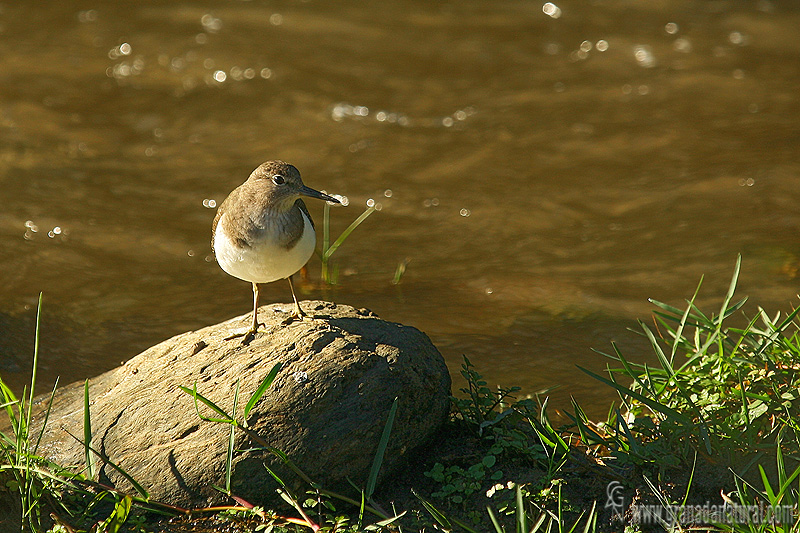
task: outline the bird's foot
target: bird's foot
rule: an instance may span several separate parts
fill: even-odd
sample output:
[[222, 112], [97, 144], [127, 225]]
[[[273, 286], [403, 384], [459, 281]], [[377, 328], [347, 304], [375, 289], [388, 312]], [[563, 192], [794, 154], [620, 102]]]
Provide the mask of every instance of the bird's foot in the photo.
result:
[[246, 331], [238, 333], [233, 334], [225, 338], [226, 341], [242, 337], [242, 341], [241, 344], [246, 345], [250, 344], [254, 339], [257, 332], [257, 326], [264, 326], [264, 324], [259, 324], [254, 328], [252, 327]]
[[313, 318], [307, 314], [297, 305], [294, 310], [292, 314], [281, 322], [282, 325], [286, 325], [290, 324], [295, 321], [301, 321]]
[[288, 325], [296, 321], [302, 321], [305, 319], [311, 318], [304, 313], [300, 314], [293, 313], [282, 321], [280, 325]]

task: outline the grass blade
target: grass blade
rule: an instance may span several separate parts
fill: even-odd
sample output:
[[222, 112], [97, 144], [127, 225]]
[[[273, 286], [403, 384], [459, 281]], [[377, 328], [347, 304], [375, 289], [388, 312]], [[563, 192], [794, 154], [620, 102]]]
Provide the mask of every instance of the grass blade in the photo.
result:
[[690, 311], [698, 295], [703, 280], [702, 277], [691, 299], [682, 316], [678, 327], [675, 333], [672, 345], [670, 360], [670, 364], [674, 363], [674, 358], [676, 354], [680, 341], [683, 337], [682, 333], [686, 326]]
[[[226, 453], [225, 474], [225, 491], [229, 496], [231, 493], [232, 461], [235, 442], [235, 434], [236, 424], [230, 424], [230, 430], [228, 444]], [[238, 405], [239, 384], [239, 380], [237, 380], [235, 389], [233, 405], [233, 412], [235, 416]]]
[[370, 206], [356, 219], [348, 226], [330, 247], [324, 250], [322, 256], [323, 260], [327, 262], [330, 257], [359, 225], [377, 209], [373, 206]]
[[577, 426], [581, 440], [588, 444], [606, 444], [606, 439], [586, 424], [588, 417], [575, 399], [571, 397], [572, 405], [575, 411], [574, 416], [566, 413]]
[[32, 417], [32, 411], [35, 392], [35, 385], [37, 377], [38, 360], [39, 352], [40, 330], [41, 311], [43, 298], [43, 293], [40, 292], [38, 301], [35, 331], [34, 355], [32, 369], [30, 393], [28, 400], [27, 411], [27, 423], [26, 428], [30, 428]]
[[[89, 450], [98, 456], [104, 463], [109, 465], [127, 480], [133, 486], [136, 491], [145, 501], [149, 500], [149, 493], [136, 479], [121, 467], [109, 459], [106, 455], [90, 446], [88, 446]], [[80, 443], [87, 445], [84, 443], [70, 432], [65, 430], [67, 434]]]
[[[386, 519], [376, 522], [370, 526], [368, 526], [364, 529], [369, 530], [377, 530], [378, 527], [384, 527], [389, 525], [406, 515], [407, 511], [402, 511], [404, 512], [395, 515]], [[399, 530], [402, 532], [402, 529]]]
[[[184, 386], [179, 386], [179, 389], [193, 397], [195, 401], [196, 410], [198, 417], [205, 421], [224, 423], [236, 424], [236, 420], [225, 412], [225, 411], [210, 400], [197, 392], [196, 382], [191, 390]], [[222, 416], [222, 419], [206, 417], [199, 412], [198, 400]]]
[[[734, 294], [738, 281], [742, 258], [741, 254], [738, 254], [736, 263], [731, 281], [722, 305], [718, 319], [719, 320], [718, 327], [718, 331], [720, 330], [724, 318], [729, 315], [728, 310], [728, 306]], [[744, 302], [741, 302], [737, 305], [741, 306]]]
[[437, 523], [448, 531], [453, 529], [452, 523], [454, 523], [461, 528], [469, 533], [477, 533], [477, 531], [461, 521], [454, 519], [451, 521], [432, 504], [417, 493], [416, 490], [412, 489], [412, 493], [418, 498], [425, 508], [431, 515]]
[[400, 282], [405, 272], [408, 265], [411, 260], [410, 258], [406, 258], [398, 263], [395, 273], [391, 282], [392, 285], [398, 285]]
[[103, 531], [106, 533], [118, 533], [129, 517], [132, 506], [132, 498], [128, 495], [124, 495], [121, 500], [117, 501], [113, 512], [101, 526], [98, 530]]
[[501, 525], [498, 520], [494, 512], [490, 506], [487, 506], [487, 511], [496, 533], [505, 533], [505, 529]]
[[762, 465], [759, 464], [758, 467], [764, 487], [765, 492], [767, 495], [770, 502], [776, 502], [776, 496], [765, 471]]
[[[16, 415], [13, 409], [13, 405], [19, 405], [19, 401], [16, 397], [11, 389], [0, 379], [0, 389], [4, 402], [2, 406], [5, 409], [14, 433], [17, 433], [20, 424], [20, 420]], [[7, 439], [12, 446], [11, 439]]]
[[516, 489], [516, 527], [517, 533], [527, 533], [527, 518], [524, 506], [521, 488], [521, 486], [517, 484]]
[[44, 412], [44, 416], [36, 443], [33, 449], [33, 453], [34, 455], [38, 453], [38, 449], [41, 443], [46, 428], [48, 423], [50, 414], [52, 409], [54, 398], [58, 384], [59, 379], [57, 377], [54, 384], [47, 406]]
[[243, 416], [245, 423], [252, 409], [271, 385], [276, 377], [282, 366], [280, 362], [275, 364], [248, 401], [244, 409], [244, 414]]
[[366, 489], [366, 500], [371, 499], [375, 489], [379, 472], [381, 467], [388, 444], [398, 405], [398, 399], [396, 396], [390, 409], [385, 426], [383, 430], [368, 478]]
[[323, 206], [323, 225], [322, 248], [323, 252], [328, 250], [330, 242], [330, 213], [331, 205], [329, 202], [325, 202]]
[[86, 379], [84, 386], [84, 417], [83, 422], [84, 444], [84, 450], [87, 473], [89, 479], [94, 479], [95, 473], [95, 458], [91, 451], [92, 432], [91, 425], [90, 405], [89, 400], [89, 388], [88, 379]]
[[684, 425], [692, 425], [691, 419], [676, 411], [664, 405], [650, 399], [624, 386], [602, 377], [580, 366], [577, 366], [581, 371], [614, 388], [618, 391], [626, 394], [642, 402], [653, 410], [662, 414], [675, 421]]
[[[612, 347], [616, 355], [616, 360], [622, 363], [626, 375], [636, 381], [643, 391], [647, 391], [654, 396], [658, 396], [652, 380], [648, 380], [649, 384], [642, 381], [639, 374], [635, 370], [630, 362], [628, 362], [626, 358], [624, 358], [616, 343], [612, 342]], [[644, 367], [645, 373], [647, 372], [646, 366]]]
[[453, 530], [452, 525], [448, 519], [432, 504], [427, 500], [421, 496], [413, 489], [411, 489], [413, 494], [418, 498], [425, 508], [437, 523], [441, 526], [446, 530]]
[[586, 523], [584, 528], [583, 533], [589, 533], [595, 531], [596, 527], [596, 523], [597, 517], [596, 509], [597, 501], [593, 501], [592, 506], [588, 515]]

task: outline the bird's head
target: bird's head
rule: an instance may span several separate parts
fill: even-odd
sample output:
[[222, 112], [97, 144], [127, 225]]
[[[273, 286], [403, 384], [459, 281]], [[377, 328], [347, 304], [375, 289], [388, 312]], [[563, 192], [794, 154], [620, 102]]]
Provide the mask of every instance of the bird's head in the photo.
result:
[[252, 172], [248, 180], [258, 187], [259, 193], [269, 195], [272, 205], [280, 206], [288, 210], [300, 196], [305, 196], [335, 203], [341, 203], [338, 199], [304, 185], [299, 172], [297, 168], [283, 161], [275, 161], [264, 162]]

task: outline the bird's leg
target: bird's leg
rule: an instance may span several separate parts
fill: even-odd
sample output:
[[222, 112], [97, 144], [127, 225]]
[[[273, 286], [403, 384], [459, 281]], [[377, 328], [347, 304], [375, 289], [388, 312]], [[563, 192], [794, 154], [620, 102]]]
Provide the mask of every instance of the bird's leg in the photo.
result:
[[258, 283], [252, 282], [253, 290], [253, 303], [254, 307], [253, 310], [253, 314], [252, 325], [249, 333], [255, 333], [258, 328], [258, 312], [259, 290]]
[[254, 304], [252, 324], [249, 330], [243, 333], [237, 333], [225, 338], [225, 340], [230, 340], [239, 337], [243, 337], [242, 344], [247, 345], [254, 339], [258, 328], [258, 318], [257, 314], [258, 310], [259, 292], [258, 283], [252, 282], [253, 290], [253, 306]]
[[284, 323], [288, 323], [295, 319], [302, 320], [308, 316], [301, 308], [298, 301], [293, 287], [292, 276], [287, 277], [294, 302], [295, 307], [293, 314]]

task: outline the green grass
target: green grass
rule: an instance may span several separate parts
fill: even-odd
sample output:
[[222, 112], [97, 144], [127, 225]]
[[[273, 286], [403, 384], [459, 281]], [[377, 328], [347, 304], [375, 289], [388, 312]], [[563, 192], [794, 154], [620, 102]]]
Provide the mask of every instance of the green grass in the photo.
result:
[[[264, 468], [270, 473], [279, 486], [276, 494], [296, 511], [299, 516], [273, 518], [269, 526], [290, 524], [308, 528], [314, 531], [362, 531], [368, 528], [375, 530], [390, 525], [404, 514], [393, 516], [385, 512], [372, 498], [391, 434], [398, 403], [396, 398], [388, 412], [387, 418], [365, 486], [360, 491], [360, 498], [354, 498], [324, 489], [307, 475], [281, 451], [269, 445], [265, 439], [247, 427], [246, 420], [252, 408], [256, 405], [272, 383], [280, 369], [282, 364], [276, 363], [247, 402], [241, 418], [237, 418], [238, 384], [234, 396], [232, 415], [197, 391], [196, 384], [191, 388], [180, 386], [181, 390], [193, 398], [197, 416], [206, 422], [230, 425], [231, 432], [226, 455], [226, 488], [218, 489], [232, 497], [230, 483], [234, 450], [234, 430], [243, 431], [260, 449], [273, 455], [307, 485], [306, 498], [294, 490], [274, 471], [264, 464]], [[337, 503], [343, 503], [357, 509], [357, 519], [352, 525], [349, 516], [337, 514]], [[379, 518], [374, 524], [365, 525], [364, 521], [367, 512]], [[315, 521], [308, 512], [308, 508], [315, 508], [320, 518]], [[201, 404], [215, 413], [211, 417], [201, 413]], [[248, 509], [256, 509], [239, 498], [235, 498]]]
[[[740, 506], [788, 504], [796, 509], [792, 523], [779, 526], [750, 522], [717, 524], [718, 531], [800, 531], [796, 512], [800, 486], [798, 482], [800, 453], [800, 340], [796, 309], [782, 318], [780, 313], [771, 316], [760, 307], [752, 318], [741, 313], [747, 298], [734, 300], [741, 262], [739, 257], [728, 289], [716, 314], [705, 312], [695, 304], [701, 286], [682, 309], [654, 300], [656, 330], [641, 322], [641, 335], [648, 339], [653, 352], [654, 363], [634, 363], [614, 346], [612, 354], [603, 354], [618, 364], [608, 370], [608, 378], [580, 369], [616, 390], [620, 398], [620, 406], [613, 406], [605, 422], [595, 423], [589, 420], [576, 403], [573, 418], [578, 435], [590, 451], [619, 473], [634, 472], [659, 479], [670, 470], [686, 469], [696, 461], [728, 467], [730, 476], [729, 489]], [[647, 479], [648, 489], [666, 509], [666, 504], [660, 484]], [[750, 481], [756, 474], [764, 486], [759, 491]], [[678, 503], [687, 503], [688, 489], [686, 495]], [[777, 489], [770, 480], [775, 478]]]
[[[83, 466], [67, 470], [40, 455], [39, 450], [55, 389], [46, 396], [39, 414], [34, 411], [41, 297], [39, 302], [31, 381], [19, 398], [0, 379], [0, 394], [11, 432], [0, 436], [0, 481], [14, 493], [21, 531], [157, 531], [163, 517], [175, 517], [191, 528], [202, 528], [207, 519], [232, 531], [298, 532], [425, 531], [505, 532], [650, 531], [654, 526], [617, 521], [604, 506], [609, 479], [627, 487], [626, 504], [636, 495], [638, 503], [661, 511], [664, 528], [671, 531], [800, 532], [800, 328], [795, 310], [784, 316], [757, 308], [752, 317], [744, 314], [746, 299], [734, 299], [741, 261], [737, 261], [729, 288], [714, 313], [703, 310], [696, 304], [701, 286], [682, 308], [654, 301], [654, 326], [641, 323], [638, 333], [649, 341], [650, 353], [624, 354], [615, 346], [603, 355], [613, 362], [604, 376], [582, 368], [619, 395], [604, 421], [591, 420], [574, 399], [568, 425], [557, 426], [550, 420], [546, 392], [520, 400], [518, 387], [491, 389], [470, 360], [464, 357], [460, 394], [451, 398], [453, 415], [441, 435], [461, 453], [432, 454], [401, 508], [384, 500], [377, 482], [393, 432], [398, 399], [389, 410], [368, 477], [355, 481], [349, 494], [325, 490], [281, 451], [273, 448], [246, 424], [249, 416], [282, 369], [275, 364], [250, 398], [240, 398], [236, 386], [230, 413], [204, 396], [196, 387], [182, 387], [204, 423], [229, 425], [224, 481], [218, 490], [230, 497], [231, 504], [212, 508], [182, 509], [152, 501], [143, 487], [129, 495], [91, 481], [102, 464], [117, 470], [137, 487], [142, 486], [94, 447], [88, 382], [84, 384]], [[271, 471], [277, 484], [274, 510], [254, 506], [232, 492], [235, 433], [243, 433], [257, 447], [271, 454], [304, 483], [300, 489]], [[724, 501], [732, 505], [782, 511], [783, 523], [763, 523], [751, 516], [725, 517], [700, 525], [680, 511], [687, 506]], [[720, 479], [712, 485], [707, 478], [709, 469]]]
[[44, 411], [44, 420], [38, 432], [32, 426], [39, 354], [39, 337], [42, 303], [41, 293], [38, 302], [32, 371], [30, 383], [18, 399], [9, 387], [0, 379], [0, 394], [2, 394], [2, 405], [10, 423], [11, 434], [0, 433], [0, 454], [3, 460], [0, 464], [0, 479], [5, 478], [6, 486], [18, 493], [19, 520], [21, 529], [37, 530], [41, 528], [42, 518], [42, 500], [49, 497], [52, 493], [71, 483], [71, 474], [37, 454], [49, 415], [55, 390], [55, 386], [50, 395]]
[[[733, 302], [740, 264], [738, 260], [735, 272], [719, 312], [715, 314], [703, 313], [695, 304], [696, 295], [681, 309], [656, 301], [657, 332], [641, 323], [642, 334], [649, 340], [657, 364], [633, 363], [614, 346], [614, 354], [604, 354], [620, 365], [609, 369], [608, 379], [582, 369], [619, 392], [622, 410], [614, 410], [604, 425], [606, 434], [593, 436], [641, 462], [668, 464], [686, 461], [695, 451], [745, 472], [767, 456], [774, 457], [777, 449], [796, 458], [800, 450], [800, 341], [796, 319], [797, 309], [782, 319], [779, 314], [772, 318], [760, 307], [754, 317], [746, 319], [744, 328], [727, 325], [743, 306], [746, 298]], [[588, 423], [579, 414], [576, 421], [585, 427]]]
[[[358, 226], [359, 226], [372, 214], [378, 210], [374, 203], [366, 208], [339, 236], [331, 245], [330, 240], [330, 203], [325, 202], [323, 210], [323, 233], [321, 257], [321, 276], [324, 283], [330, 285], [334, 285], [338, 283], [338, 268], [332, 267], [330, 259], [333, 255]], [[403, 272], [395, 273], [394, 279], [398, 284]]]

